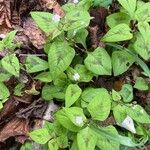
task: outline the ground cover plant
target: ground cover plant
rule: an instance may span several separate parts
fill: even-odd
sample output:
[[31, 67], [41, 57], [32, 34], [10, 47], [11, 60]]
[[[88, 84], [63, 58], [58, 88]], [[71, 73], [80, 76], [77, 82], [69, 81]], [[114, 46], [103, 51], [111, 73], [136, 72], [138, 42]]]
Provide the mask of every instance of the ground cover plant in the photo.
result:
[[72, 0], [66, 1], [44, 0], [34, 1], [22, 0], [2, 1], [0, 3], [0, 10], [1, 14], [0, 21], [0, 112], [0, 149], [41, 150], [57, 150], [61, 149], [72, 150], [115, 150], [150, 149], [150, 71], [149, 67], [150, 53], [150, 2], [142, 0]]

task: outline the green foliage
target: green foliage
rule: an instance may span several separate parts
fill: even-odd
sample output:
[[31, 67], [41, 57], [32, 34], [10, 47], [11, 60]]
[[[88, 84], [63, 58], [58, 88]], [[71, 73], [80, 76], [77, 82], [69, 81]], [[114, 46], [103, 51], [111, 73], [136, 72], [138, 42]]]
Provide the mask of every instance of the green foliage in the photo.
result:
[[99, 6], [108, 7], [112, 2], [112, 0], [94, 0], [94, 6]]
[[102, 48], [98, 48], [93, 52], [88, 53], [88, 55], [85, 60], [84, 62], [86, 67], [88, 67], [86, 68], [95, 74], [98, 75], [111, 75], [111, 70], [112, 68], [111, 63], [111, 59], [106, 50]]

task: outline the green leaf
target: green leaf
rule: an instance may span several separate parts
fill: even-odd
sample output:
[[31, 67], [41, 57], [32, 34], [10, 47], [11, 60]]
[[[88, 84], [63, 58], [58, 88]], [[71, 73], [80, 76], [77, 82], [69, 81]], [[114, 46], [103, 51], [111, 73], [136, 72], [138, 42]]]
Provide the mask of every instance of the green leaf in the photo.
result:
[[150, 22], [150, 2], [146, 3], [141, 3], [137, 10], [136, 9], [135, 16], [136, 20], [138, 20], [138, 22], [142, 22], [147, 21], [145, 22]]
[[112, 90], [112, 99], [115, 101], [120, 101], [121, 100], [121, 96], [120, 96], [119, 92], [118, 92], [114, 90]]
[[107, 118], [110, 112], [111, 106], [111, 101], [110, 96], [107, 90], [103, 88], [101, 88], [99, 94], [88, 104], [87, 108], [91, 115], [94, 120], [98, 120], [103, 121]]
[[86, 121], [86, 118], [84, 114], [82, 109], [77, 107], [72, 107], [68, 108], [63, 108], [60, 110], [56, 112], [55, 116], [57, 121], [64, 127], [68, 129], [73, 132], [75, 132], [79, 131]]
[[86, 68], [95, 74], [100, 75], [111, 75], [111, 70], [112, 68], [111, 63], [111, 59], [106, 50], [102, 48], [98, 48], [93, 52], [88, 53], [88, 55], [85, 60], [84, 62], [86, 67], [88, 67]]
[[25, 85], [24, 83], [21, 83], [17, 84], [17, 85], [14, 90], [14, 95], [18, 96], [22, 96], [22, 91], [23, 93], [22, 89], [26, 86]]
[[37, 143], [42, 144], [46, 144], [51, 138], [51, 137], [47, 129], [45, 128], [40, 128], [42, 129], [38, 129], [33, 131], [29, 133], [30, 138], [36, 142]]
[[115, 119], [117, 123], [121, 124], [123, 122], [127, 115], [126, 112], [125, 107], [121, 105], [118, 105], [114, 107], [113, 110], [113, 114]]
[[62, 87], [51, 85], [46, 84], [43, 88], [42, 91], [42, 97], [43, 99], [48, 101], [54, 99], [52, 98], [60, 99], [64, 99], [65, 97], [64, 88]]
[[48, 62], [38, 57], [33, 55], [29, 55], [26, 59], [26, 64], [25, 62], [26, 69], [28, 73], [33, 73], [42, 71], [48, 69]]
[[84, 90], [81, 95], [81, 105], [83, 108], [87, 107], [90, 102], [92, 102], [93, 99], [95, 99], [95, 97], [101, 93], [101, 88], [88, 88]]
[[140, 123], [148, 123], [149, 125], [150, 121], [150, 117], [149, 116], [143, 108], [139, 105], [135, 105], [131, 107], [130, 106], [125, 108], [126, 110], [126, 112], [128, 115], [129, 116], [136, 121]]
[[80, 96], [82, 92], [82, 91], [78, 85], [74, 84], [70, 84], [67, 88], [66, 90], [65, 97], [65, 106], [68, 107], [69, 107], [77, 101]]
[[76, 43], [78, 43], [82, 44], [85, 49], [87, 49], [86, 43], [86, 39], [88, 35], [88, 31], [85, 29], [80, 29], [75, 35], [74, 39]]
[[52, 80], [50, 73], [51, 72], [43, 72], [39, 74], [35, 77], [33, 78], [39, 80], [43, 82], [51, 82]]
[[0, 100], [7, 99], [10, 95], [10, 93], [8, 89], [5, 85], [4, 83], [0, 82]]
[[98, 6], [107, 7], [112, 3], [112, 0], [94, 0], [94, 6]]
[[67, 86], [70, 82], [68, 79], [66, 74], [64, 73], [63, 72], [60, 76], [53, 81], [54, 83], [54, 85], [58, 86], [62, 86], [63, 87]]
[[53, 17], [54, 15], [50, 13], [46, 12], [31, 12], [31, 15], [34, 20], [41, 29], [42, 30], [47, 33], [50, 32], [55, 31], [53, 30], [57, 29], [59, 22], [60, 21], [56, 22], [58, 21], [53, 21]]
[[33, 148], [32, 143], [27, 142], [21, 146], [20, 150], [33, 150]]
[[122, 97], [124, 102], [131, 102], [133, 99], [133, 89], [132, 85], [128, 84], [124, 84], [122, 87], [121, 91], [119, 92]]
[[[97, 147], [98, 147], [102, 150], [119, 150], [120, 144], [118, 142], [108, 139], [105, 137], [99, 134], [97, 142]], [[104, 129], [105, 131], [113, 134], [118, 135], [118, 133], [116, 129], [114, 128], [116, 127], [110, 126], [106, 126], [108, 127], [103, 127], [103, 131]]]
[[120, 24], [110, 29], [104, 36], [101, 40], [105, 42], [116, 42], [129, 40], [133, 38], [133, 36], [130, 32], [130, 30], [131, 30], [127, 24], [122, 24], [124, 23]]
[[55, 79], [67, 69], [71, 63], [75, 55], [75, 53], [74, 49], [70, 47], [67, 43], [63, 42], [65, 43], [59, 42], [54, 42], [50, 48], [48, 55], [48, 59], [50, 72], [53, 80], [54, 79]]
[[136, 10], [137, 0], [118, 0], [120, 4], [121, 4], [124, 9], [126, 9], [129, 14], [132, 18], [134, 18], [135, 10]]
[[108, 140], [116, 141], [116, 142], [121, 144], [124, 145], [131, 147], [140, 146], [144, 145], [147, 141], [147, 137], [143, 139], [140, 143], [134, 143], [129, 137], [123, 136], [122, 136], [118, 134], [111, 133], [105, 130], [104, 128], [95, 126], [96, 125], [91, 125], [91, 127], [90, 127], [97, 136], [98, 137], [100, 137], [101, 139], [102, 136], [106, 138]]
[[70, 10], [67, 14], [66, 12], [64, 23], [63, 30], [67, 31], [72, 30], [79, 30], [79, 29], [87, 27], [89, 25], [91, 17], [90, 16], [88, 12], [89, 11], [87, 11], [83, 9], [82, 10], [80, 9], [75, 9], [77, 8]]
[[7, 72], [2, 66], [1, 61], [0, 60], [0, 82], [2, 82], [8, 80], [12, 75]]
[[59, 148], [56, 140], [54, 139], [53, 139], [48, 142], [48, 146], [49, 150], [58, 150]]
[[139, 90], [144, 91], [149, 89], [149, 87], [145, 80], [143, 79], [145, 78], [140, 77], [139, 76], [136, 80], [134, 87], [135, 88]]
[[117, 76], [127, 71], [129, 68], [135, 61], [134, 57], [127, 52], [125, 51], [114, 51], [112, 54], [112, 61], [114, 76]]
[[19, 77], [20, 68], [19, 61], [15, 54], [10, 54], [12, 55], [8, 55], [4, 57], [1, 61], [3, 68], [9, 72], [11, 74], [15, 76]]
[[87, 127], [83, 129], [78, 132], [77, 137], [77, 142], [79, 150], [95, 150], [96, 142], [97, 142], [97, 138], [93, 133], [89, 127]]
[[125, 24], [129, 25], [131, 20], [130, 16], [127, 16], [129, 15], [123, 12], [116, 12], [118, 13], [114, 13], [108, 16], [107, 19], [107, 23], [110, 28], [112, 28], [118, 25], [119, 24]]

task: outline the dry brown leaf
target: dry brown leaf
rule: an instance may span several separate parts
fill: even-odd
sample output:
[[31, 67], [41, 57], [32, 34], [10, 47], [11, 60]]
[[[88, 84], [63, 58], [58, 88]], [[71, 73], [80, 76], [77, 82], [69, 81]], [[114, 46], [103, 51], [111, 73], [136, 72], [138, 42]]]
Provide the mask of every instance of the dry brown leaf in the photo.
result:
[[32, 18], [28, 18], [24, 23], [23, 28], [24, 30], [23, 31], [25, 35], [29, 37], [29, 39], [34, 46], [38, 49], [42, 49], [44, 47], [45, 41], [46, 36], [45, 35], [37, 26], [33, 20]]
[[20, 135], [27, 136], [27, 134], [29, 131], [29, 121], [24, 119], [15, 118], [13, 119], [9, 122], [1, 129], [0, 134], [0, 141], [2, 142], [9, 138], [9, 137], [22, 136]]

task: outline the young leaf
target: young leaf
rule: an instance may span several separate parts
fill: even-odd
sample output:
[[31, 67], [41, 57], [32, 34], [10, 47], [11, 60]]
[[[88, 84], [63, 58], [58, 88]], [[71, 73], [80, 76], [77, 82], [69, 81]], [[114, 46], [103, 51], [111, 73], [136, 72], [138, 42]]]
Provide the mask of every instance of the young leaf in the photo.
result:
[[50, 32], [51, 32], [57, 28], [59, 23], [60, 22], [56, 20], [55, 22], [54, 18], [55, 20], [55, 15], [52, 14], [47, 12], [31, 12], [31, 15], [34, 20], [41, 29], [42, 30], [47, 33]]
[[120, 92], [119, 92], [122, 97], [124, 102], [131, 102], [133, 99], [133, 89], [132, 85], [128, 84], [124, 84]]
[[14, 90], [14, 95], [18, 96], [22, 96], [22, 90], [25, 86], [25, 84], [24, 83], [21, 83], [17, 84], [17, 85]]
[[108, 16], [107, 19], [107, 23], [110, 28], [112, 28], [118, 25], [119, 24], [125, 24], [129, 25], [131, 20], [130, 16], [127, 14], [123, 12], [116, 12], [118, 13], [114, 13]]
[[57, 141], [55, 139], [51, 139], [48, 143], [48, 146], [49, 150], [58, 150], [59, 149]]
[[8, 55], [4, 57], [1, 61], [3, 68], [11, 74], [15, 76], [19, 77], [20, 68], [19, 61], [15, 54], [10, 54], [12, 55]]
[[100, 75], [111, 75], [111, 69], [112, 69], [110, 56], [109, 55], [105, 49], [101, 48], [98, 48], [93, 52], [88, 53], [88, 55], [84, 62], [86, 67], [88, 67], [86, 68], [95, 74]]
[[110, 29], [104, 36], [101, 40], [105, 42], [116, 42], [129, 40], [133, 38], [132, 32], [131, 34], [130, 31], [131, 30], [127, 24], [122, 24], [124, 23], [120, 24]]
[[69, 107], [77, 101], [80, 96], [82, 91], [78, 85], [74, 84], [71, 84], [67, 87], [65, 97], [65, 106], [68, 107]]
[[43, 72], [39, 74], [35, 77], [33, 78], [39, 80], [43, 82], [51, 82], [52, 80], [50, 73], [51, 72]]
[[8, 89], [5, 85], [4, 83], [0, 82], [0, 100], [7, 99], [10, 95], [10, 93]]
[[140, 90], [144, 91], [149, 89], [149, 87], [145, 80], [143, 79], [145, 78], [140, 77], [139, 76], [136, 80], [134, 87], [135, 88], [139, 90]]
[[[98, 147], [102, 150], [119, 150], [119, 148], [120, 144], [118, 142], [108, 139], [105, 137], [99, 134], [97, 142], [96, 146], [97, 144], [97, 148]], [[107, 132], [118, 135], [118, 133], [116, 129], [114, 128], [116, 127], [110, 126], [106, 126], [108, 127], [103, 127], [103, 131], [104, 130]]]
[[33, 140], [37, 143], [42, 144], [46, 144], [51, 138], [51, 136], [46, 128], [40, 128], [42, 129], [38, 129], [31, 132], [30, 133], [29, 135], [31, 138]]
[[48, 69], [48, 62], [36, 56], [30, 55], [26, 58], [26, 64], [25, 62], [26, 69], [28, 73], [33, 73], [42, 71]]
[[123, 73], [128, 70], [128, 69], [135, 61], [134, 57], [127, 52], [125, 51], [114, 51], [112, 54], [112, 61], [114, 76], [117, 76]]
[[121, 5], [122, 5], [124, 9], [126, 9], [131, 17], [134, 18], [134, 14], [136, 9], [137, 0], [118, 0]]
[[100, 93], [88, 104], [87, 108], [91, 115], [94, 120], [98, 120], [103, 121], [107, 118], [110, 112], [111, 106], [111, 101], [110, 96], [107, 90], [103, 88], [101, 88]]
[[65, 43], [59, 42], [54, 42], [50, 48], [48, 55], [48, 59], [50, 72], [53, 80], [54, 79], [55, 79], [67, 69], [71, 63], [73, 58], [74, 58], [75, 53], [74, 49], [70, 47], [67, 43], [63, 42]]
[[136, 121], [140, 123], [144, 123], [142, 124], [147, 123], [149, 124], [150, 122], [150, 117], [149, 116], [143, 108], [139, 105], [135, 105], [132, 107], [128, 107], [124, 108], [126, 109], [126, 112], [128, 115], [129, 116]]
[[89, 127], [87, 127], [83, 129], [78, 132], [77, 137], [77, 142], [79, 150], [95, 150], [95, 147], [97, 142], [97, 138], [94, 134]]
[[119, 92], [118, 92], [114, 90], [112, 90], [112, 99], [115, 101], [120, 101], [121, 100], [121, 96], [120, 96]]

